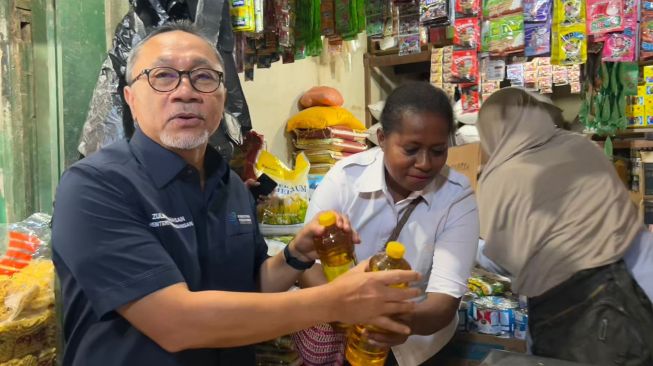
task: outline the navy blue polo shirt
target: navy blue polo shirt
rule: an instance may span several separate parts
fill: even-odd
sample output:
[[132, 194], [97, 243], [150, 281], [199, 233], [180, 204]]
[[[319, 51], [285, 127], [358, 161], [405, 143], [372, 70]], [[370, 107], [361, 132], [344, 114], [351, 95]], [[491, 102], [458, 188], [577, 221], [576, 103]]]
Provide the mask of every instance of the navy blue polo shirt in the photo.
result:
[[116, 312], [118, 308], [158, 290], [184, 281], [192, 291], [214, 290], [256, 292], [259, 267], [267, 257], [265, 243], [258, 230], [253, 200], [247, 188], [213, 148], [207, 147], [205, 158], [206, 180], [204, 190], [200, 189], [199, 172], [176, 154], [162, 147], [137, 130], [130, 141], [117, 142], [78, 162], [65, 172], [58, 187], [53, 218], [52, 238], [54, 263], [61, 282], [63, 300], [65, 349], [64, 365], [94, 366], [167, 365], [255, 365], [253, 347], [189, 350], [170, 354], [135, 328]]

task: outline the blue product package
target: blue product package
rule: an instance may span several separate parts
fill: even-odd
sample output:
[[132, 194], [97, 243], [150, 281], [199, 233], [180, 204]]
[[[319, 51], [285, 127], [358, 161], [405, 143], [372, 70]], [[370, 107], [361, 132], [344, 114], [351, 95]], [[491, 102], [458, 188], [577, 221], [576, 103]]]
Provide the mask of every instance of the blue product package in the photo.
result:
[[542, 23], [525, 23], [525, 55], [530, 56], [545, 55], [550, 53], [551, 47], [551, 26], [550, 22], [546, 22]]
[[544, 22], [550, 20], [551, 13], [552, 1], [550, 0], [523, 0], [523, 9], [524, 21], [529, 22]]

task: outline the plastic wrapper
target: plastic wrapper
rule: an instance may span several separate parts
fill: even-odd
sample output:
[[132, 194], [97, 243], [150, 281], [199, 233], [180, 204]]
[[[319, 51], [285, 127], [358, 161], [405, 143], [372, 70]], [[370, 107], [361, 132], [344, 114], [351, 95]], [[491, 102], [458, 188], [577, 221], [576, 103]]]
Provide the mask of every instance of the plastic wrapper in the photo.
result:
[[486, 0], [484, 4], [484, 18], [494, 18], [509, 14], [517, 13], [521, 13], [523, 9], [522, 0]]
[[571, 65], [584, 63], [587, 58], [587, 37], [585, 33], [585, 25], [574, 25], [576, 26], [560, 27], [554, 31], [552, 50], [551, 63], [559, 65]]
[[255, 9], [254, 0], [231, 0], [231, 16], [232, 26], [234, 31], [241, 32], [255, 32]]
[[319, 149], [315, 150], [306, 150], [300, 151], [304, 153], [311, 164], [312, 168], [316, 164], [328, 164], [333, 165], [338, 161], [348, 156], [352, 155], [352, 153], [337, 151]]
[[303, 223], [308, 205], [308, 176], [310, 167], [310, 163], [304, 154], [299, 154], [295, 161], [295, 169], [290, 169], [283, 164], [277, 157], [266, 151], [261, 151], [257, 159], [255, 167], [257, 176], [265, 173], [278, 184], [275, 190], [267, 201], [259, 205], [257, 209], [257, 214], [260, 224], [265, 225], [295, 225]]
[[448, 22], [449, 16], [448, 12], [449, 6], [447, 0], [419, 0], [419, 21], [424, 24], [433, 23], [444, 23]]
[[525, 24], [525, 56], [536, 56], [549, 54], [551, 50], [551, 22], [546, 22], [544, 23], [529, 23]]
[[240, 177], [244, 181], [248, 179], [255, 179], [257, 178], [254, 167], [258, 153], [262, 150], [264, 142], [263, 136], [254, 131], [250, 131], [245, 135], [243, 144], [236, 147], [233, 157], [230, 163], [230, 166]]
[[477, 83], [479, 78], [478, 61], [478, 53], [474, 50], [455, 50], [453, 53], [453, 57], [450, 82], [459, 83]]
[[556, 25], [567, 26], [577, 24], [585, 25], [585, 0], [554, 0], [553, 11], [553, 20]]
[[256, 345], [255, 350], [257, 366], [298, 366], [302, 364], [302, 361], [295, 349], [295, 345], [291, 336], [283, 336], [270, 341], [264, 342]]
[[363, 143], [364, 143], [368, 135], [364, 130], [355, 130], [350, 128], [338, 126], [331, 127], [328, 127], [324, 129], [297, 129], [293, 131], [296, 138], [303, 139], [321, 139], [336, 138]]
[[471, 323], [471, 328], [479, 333], [495, 335], [509, 335], [514, 332], [515, 324], [515, 316], [514, 312], [518, 309], [519, 305], [517, 301], [508, 298], [495, 296], [485, 296], [470, 301], [468, 312]]
[[57, 324], [55, 314], [55, 299], [54, 288], [55, 274], [49, 245], [50, 233], [49, 224], [51, 219], [49, 215], [37, 213], [18, 223], [0, 226], [0, 239], [2, 258], [0, 262], [0, 323], [0, 363], [19, 365], [54, 364], [56, 354]]
[[543, 22], [547, 21], [551, 19], [551, 12], [552, 0], [523, 0], [523, 8], [524, 20], [527, 22]]
[[489, 51], [492, 55], [501, 56], [513, 53], [517, 53], [524, 50], [525, 42], [524, 24], [523, 15], [520, 13], [505, 16], [493, 19], [490, 22], [490, 28]]
[[398, 35], [399, 49], [399, 55], [404, 55], [413, 54], [421, 52], [420, 35], [420, 21], [419, 8], [411, 4], [404, 4], [399, 7], [399, 31]]
[[592, 35], [600, 35], [609, 32], [622, 31], [624, 28], [624, 15], [623, 17], [624, 6], [622, 0], [586, 0], [587, 13], [588, 33]]
[[640, 60], [648, 60], [653, 59], [653, 17], [642, 18], [640, 25], [641, 38], [640, 51]]
[[469, 291], [479, 297], [486, 296], [492, 296], [505, 294], [505, 293], [510, 291], [510, 280], [504, 277], [490, 272], [476, 268], [473, 269], [470, 277], [467, 283]]
[[464, 113], [470, 113], [477, 112], [480, 107], [480, 97], [478, 87], [477, 85], [470, 85], [468, 86], [461, 87], [461, 97], [462, 109]]
[[318, 106], [304, 109], [293, 116], [287, 121], [286, 131], [290, 132], [296, 129], [322, 129], [333, 126], [342, 126], [357, 130], [365, 130], [365, 125], [346, 109], [341, 107], [328, 107]]
[[455, 29], [453, 42], [456, 47], [460, 49], [474, 49], [472, 50], [480, 49], [480, 30], [479, 23], [477, 18], [461, 18], [455, 20]]
[[[123, 100], [122, 93], [125, 83], [124, 76], [127, 58], [132, 48], [154, 27], [162, 24], [171, 19], [195, 19], [195, 23], [209, 39], [214, 39], [225, 63], [225, 84], [227, 91], [225, 113], [231, 115], [238, 128], [224, 128], [213, 136], [212, 143], [220, 151], [231, 151], [234, 145], [242, 141], [242, 132], [251, 130], [251, 121], [247, 104], [239, 80], [233, 55], [234, 45], [234, 38], [230, 21], [229, 2], [224, 0], [197, 0], [197, 9], [188, 9], [190, 2], [167, 0], [132, 0], [130, 10], [121, 21], [116, 28], [112, 46], [100, 70], [80, 139], [78, 150], [82, 155], [87, 156], [107, 145], [119, 140], [131, 137], [134, 131], [134, 123], [128, 107]], [[215, 136], [226, 132], [226, 136]], [[215, 145], [215, 141], [220, 141], [221, 145]]]
[[325, 86], [318, 86], [310, 89], [302, 95], [299, 101], [302, 107], [307, 108], [315, 106], [342, 106], [344, 102], [342, 95], [337, 89]]
[[297, 149], [306, 150], [319, 150], [319, 149], [345, 152], [350, 153], [355, 153], [365, 151], [368, 146], [364, 143], [336, 138], [321, 139], [305, 138], [293, 138], [293, 144]]
[[604, 46], [602, 52], [602, 57], [603, 61], [614, 62], [631, 62], [635, 60], [636, 48], [636, 41], [637, 33], [629, 29], [627, 31], [608, 34], [604, 42]]
[[480, 0], [455, 0], [455, 11], [456, 17], [477, 17], [480, 13]]

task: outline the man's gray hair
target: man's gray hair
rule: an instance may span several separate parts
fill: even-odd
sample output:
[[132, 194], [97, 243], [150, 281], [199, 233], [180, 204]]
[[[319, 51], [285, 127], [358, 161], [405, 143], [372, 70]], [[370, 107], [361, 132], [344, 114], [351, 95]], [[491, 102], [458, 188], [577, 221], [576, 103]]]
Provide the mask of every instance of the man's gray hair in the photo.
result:
[[224, 68], [224, 63], [222, 58], [216, 47], [216, 45], [203, 34], [194, 24], [187, 20], [181, 20], [177, 21], [166, 23], [154, 29], [144, 38], [135, 45], [129, 54], [126, 66], [125, 79], [128, 85], [132, 82], [132, 75], [134, 64], [143, 45], [152, 38], [161, 34], [174, 31], [179, 31], [195, 35], [201, 38], [215, 51], [215, 55], [220, 65]]

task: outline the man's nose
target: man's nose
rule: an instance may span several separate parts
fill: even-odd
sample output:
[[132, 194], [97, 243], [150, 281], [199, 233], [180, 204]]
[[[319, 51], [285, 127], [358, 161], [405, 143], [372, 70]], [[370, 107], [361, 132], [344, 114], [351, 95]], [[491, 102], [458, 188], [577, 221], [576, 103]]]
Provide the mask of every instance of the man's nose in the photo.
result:
[[193, 87], [188, 75], [181, 75], [179, 84], [176, 89], [172, 90], [172, 95], [173, 99], [184, 101], [194, 101], [200, 99], [199, 92]]

